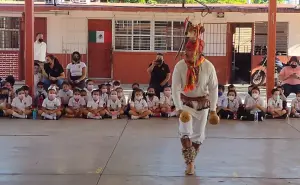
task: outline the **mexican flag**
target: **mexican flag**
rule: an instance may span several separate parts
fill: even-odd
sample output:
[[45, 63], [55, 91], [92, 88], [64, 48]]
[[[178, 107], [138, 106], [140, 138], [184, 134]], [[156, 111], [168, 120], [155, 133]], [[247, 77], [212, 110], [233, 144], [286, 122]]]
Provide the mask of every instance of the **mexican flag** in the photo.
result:
[[103, 43], [107, 42], [105, 38], [105, 32], [103, 31], [89, 31], [89, 42], [98, 43]]

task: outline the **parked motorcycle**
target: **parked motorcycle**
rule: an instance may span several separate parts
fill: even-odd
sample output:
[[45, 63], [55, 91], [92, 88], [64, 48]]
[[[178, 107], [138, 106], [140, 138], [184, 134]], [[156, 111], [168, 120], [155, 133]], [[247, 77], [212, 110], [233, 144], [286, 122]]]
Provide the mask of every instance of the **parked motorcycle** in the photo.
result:
[[[255, 85], [260, 86], [266, 83], [267, 67], [267, 56], [264, 56], [258, 66], [251, 71], [251, 84]], [[275, 85], [277, 85], [279, 84], [279, 80], [278, 77], [281, 70], [282, 70], [285, 65], [276, 57], [275, 60]]]

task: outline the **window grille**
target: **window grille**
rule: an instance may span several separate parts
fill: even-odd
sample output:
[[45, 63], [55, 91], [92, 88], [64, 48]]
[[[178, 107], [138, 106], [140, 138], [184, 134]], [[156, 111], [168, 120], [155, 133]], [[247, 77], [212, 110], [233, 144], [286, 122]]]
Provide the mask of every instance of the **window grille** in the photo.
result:
[[205, 44], [204, 49], [204, 55], [207, 56], [226, 56], [226, 38], [227, 28], [227, 24], [221, 24], [215, 23], [211, 24], [205, 23], [207, 24], [204, 24], [205, 31], [203, 35], [204, 40]]
[[9, 50], [13, 49], [14, 50], [19, 48], [19, 33], [20, 19], [17, 17], [0, 17], [0, 40], [1, 38], [0, 45], [0, 49]]

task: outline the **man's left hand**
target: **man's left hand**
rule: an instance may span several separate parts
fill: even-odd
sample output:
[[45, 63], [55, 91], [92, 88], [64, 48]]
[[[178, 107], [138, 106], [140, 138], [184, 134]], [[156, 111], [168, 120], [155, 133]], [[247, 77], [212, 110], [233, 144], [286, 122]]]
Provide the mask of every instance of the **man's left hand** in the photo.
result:
[[217, 125], [219, 123], [220, 119], [216, 112], [214, 111], [210, 111], [209, 116], [209, 123], [213, 125]]

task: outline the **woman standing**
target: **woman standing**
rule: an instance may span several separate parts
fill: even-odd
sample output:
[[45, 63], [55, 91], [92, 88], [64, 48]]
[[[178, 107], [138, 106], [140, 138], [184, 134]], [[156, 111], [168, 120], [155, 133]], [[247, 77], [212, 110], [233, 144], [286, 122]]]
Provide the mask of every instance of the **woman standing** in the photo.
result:
[[71, 84], [73, 88], [76, 87], [82, 89], [85, 87], [86, 69], [86, 65], [85, 63], [81, 61], [81, 54], [77, 51], [76, 51], [72, 53], [72, 63], [69, 63], [67, 66], [67, 75], [69, 83]]

